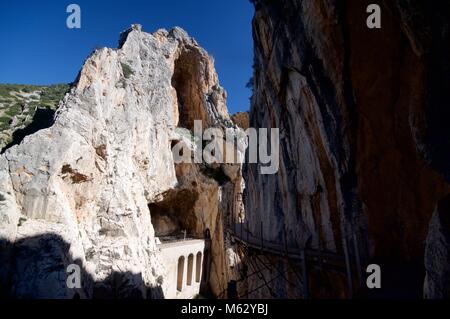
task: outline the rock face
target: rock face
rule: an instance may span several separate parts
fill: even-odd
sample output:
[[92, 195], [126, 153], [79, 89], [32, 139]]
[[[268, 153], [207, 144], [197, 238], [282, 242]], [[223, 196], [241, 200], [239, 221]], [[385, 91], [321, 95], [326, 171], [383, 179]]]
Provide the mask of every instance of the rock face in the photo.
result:
[[231, 116], [232, 121], [241, 128], [245, 130], [245, 129], [249, 128], [249, 113], [247, 112], [237, 112]]
[[[164, 266], [161, 262], [152, 223], [152, 210], [168, 205], [167, 210], [186, 215], [173, 217], [185, 222], [184, 228], [194, 235], [203, 236], [207, 228], [212, 239], [210, 285], [213, 292], [220, 292], [227, 283], [222, 281], [226, 260], [221, 221], [221, 215], [227, 207], [225, 203], [241, 183], [240, 173], [221, 184], [202, 173], [197, 165], [185, 164], [184, 170], [174, 164], [170, 144], [181, 139], [176, 127], [191, 129], [194, 119], [201, 119], [204, 127], [215, 126], [223, 127], [223, 123], [229, 123], [225, 91], [220, 87], [212, 60], [204, 50], [181, 29], [175, 28], [170, 31], [160, 30], [152, 34], [143, 32], [138, 24], [121, 34], [118, 49], [103, 48], [95, 51], [86, 61], [72, 89], [65, 97], [56, 113], [53, 125], [28, 136], [19, 144], [8, 149], [0, 156], [0, 212], [1, 262], [0, 277], [3, 296], [46, 298], [72, 298], [76, 292], [81, 298], [100, 297], [164, 298]], [[82, 268], [82, 286], [78, 289], [69, 289], [66, 284], [67, 265], [77, 263]], [[223, 197], [223, 188], [229, 195]]]
[[426, 239], [425, 262], [426, 275], [424, 287], [424, 298], [444, 298], [448, 299], [450, 296], [450, 215], [450, 196], [448, 196], [439, 202], [434, 213], [429, 226], [428, 235]]
[[[256, 164], [246, 166], [244, 170], [247, 187], [245, 194], [246, 212], [252, 232], [258, 234], [262, 222], [264, 239], [280, 243], [287, 242], [288, 246], [328, 252], [349, 257], [352, 267], [353, 294], [358, 288], [357, 276], [364, 265], [373, 261], [379, 263], [386, 278], [393, 277], [392, 285], [383, 290], [384, 296], [422, 296], [424, 243], [428, 225], [437, 202], [449, 192], [449, 126], [445, 123], [449, 117], [450, 84], [449, 73], [449, 33], [450, 9], [448, 4], [416, 1], [396, 1], [382, 2], [382, 29], [366, 28], [367, 8], [371, 1], [340, 1], [256, 0], [253, 27], [255, 53], [254, 92], [250, 114], [250, 127], [278, 127], [280, 131], [280, 169], [276, 175], [260, 175]], [[445, 289], [434, 284], [447, 275], [448, 259], [435, 260], [441, 255], [433, 253], [440, 250], [437, 229], [440, 216], [437, 212], [430, 227], [427, 243], [427, 284], [433, 286], [425, 289], [428, 297], [440, 297]], [[348, 297], [352, 295], [346, 273], [310, 270], [309, 297]], [[272, 280], [271, 288], [258, 289], [249, 297], [303, 297], [303, 281], [289, 271], [290, 266], [284, 259], [274, 260], [286, 276]], [[259, 280], [249, 280], [249, 291], [265, 282]], [[271, 278], [270, 270], [265, 270], [266, 280]]]

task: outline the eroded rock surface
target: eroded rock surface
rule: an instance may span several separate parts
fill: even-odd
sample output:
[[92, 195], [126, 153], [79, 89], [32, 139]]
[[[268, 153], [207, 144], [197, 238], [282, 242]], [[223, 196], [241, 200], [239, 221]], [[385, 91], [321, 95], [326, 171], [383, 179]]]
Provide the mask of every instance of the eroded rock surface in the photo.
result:
[[[424, 275], [423, 266], [424, 242], [429, 222], [437, 202], [450, 192], [448, 180], [449, 146], [448, 105], [450, 90], [448, 54], [450, 10], [448, 4], [417, 1], [382, 1], [382, 29], [366, 28], [367, 8], [371, 1], [340, 1], [256, 0], [253, 27], [255, 49], [254, 92], [250, 114], [250, 127], [278, 127], [280, 131], [280, 169], [276, 175], [259, 175], [257, 165], [246, 165], [246, 211], [252, 231], [257, 235], [262, 222], [264, 238], [281, 244], [286, 240], [290, 247], [324, 250], [342, 256], [349, 255], [354, 268], [376, 259], [388, 275], [393, 260], [397, 269], [411, 269], [410, 264], [418, 266], [418, 272], [401, 271], [391, 275], [401, 282], [417, 282], [412, 289], [396, 285], [396, 296], [420, 296]], [[310, 274], [310, 297], [350, 297], [346, 273], [312, 270]], [[304, 297], [303, 281], [288, 273], [289, 265], [281, 259], [278, 266], [288, 277], [275, 279], [271, 285], [272, 290], [265, 288], [253, 292], [249, 297]], [[249, 280], [249, 290], [265, 283], [261, 280]], [[438, 271], [429, 275], [435, 283], [444, 272]], [[436, 244], [431, 233], [428, 246]], [[272, 278], [270, 271], [265, 270], [266, 280]], [[354, 294], [359, 286], [354, 278]], [[427, 268], [437, 264], [431, 259]]]
[[[192, 234], [204, 236], [205, 229], [209, 228], [213, 243], [212, 253], [211, 290], [216, 291], [223, 289], [224, 252], [221, 228], [222, 201], [229, 198], [220, 198], [221, 188], [240, 184], [239, 175], [234, 182], [228, 180], [224, 186], [199, 172], [197, 165], [189, 165], [185, 172], [176, 172], [171, 149], [172, 142], [179, 137], [176, 127], [191, 129], [194, 119], [202, 119], [204, 127], [230, 125], [226, 104], [226, 94], [219, 84], [212, 60], [204, 50], [179, 27], [170, 31], [160, 30], [152, 34], [143, 32], [138, 24], [121, 34], [118, 49], [103, 48], [95, 51], [86, 61], [72, 89], [65, 97], [56, 114], [54, 125], [28, 136], [18, 145], [9, 148], [0, 158], [0, 192], [1, 280], [2, 294], [18, 297], [49, 298], [72, 298], [76, 292], [81, 298], [100, 297], [164, 298], [164, 267], [159, 256], [149, 204], [156, 203], [168, 193], [180, 194], [180, 190], [188, 190], [188, 198], [175, 197], [171, 209], [177, 205], [186, 209], [183, 219], [191, 227]], [[66, 267], [73, 262], [79, 264], [83, 272], [82, 288], [73, 290], [66, 287]], [[182, 183], [185, 179], [189, 181], [189, 187]]]

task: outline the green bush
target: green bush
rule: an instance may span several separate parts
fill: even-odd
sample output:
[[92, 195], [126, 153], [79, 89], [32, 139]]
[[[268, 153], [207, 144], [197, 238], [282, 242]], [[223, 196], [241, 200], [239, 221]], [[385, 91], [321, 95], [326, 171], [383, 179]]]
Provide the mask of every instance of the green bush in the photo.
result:
[[1, 116], [0, 119], [0, 131], [2, 131], [8, 129], [10, 127], [10, 123], [11, 117], [5, 116]]
[[20, 217], [18, 223], [17, 227], [18, 225], [18, 227], [22, 226], [25, 221], [27, 221], [27, 218], [23, 217]]
[[[56, 109], [63, 97], [70, 89], [70, 84], [59, 84], [47, 86], [8, 84], [0, 84], [0, 98], [1, 108], [3, 111], [3, 116], [0, 117], [0, 132], [10, 129], [13, 131], [17, 128], [11, 127], [11, 123], [12, 118], [16, 118], [21, 126], [29, 124], [34, 115], [35, 109], [38, 107], [44, 107], [50, 109]], [[40, 91], [40, 94], [34, 93], [27, 98], [19, 96], [11, 95], [11, 92], [19, 92], [30, 93]], [[5, 139], [3, 138], [3, 143]]]
[[132, 74], [133, 76], [134, 72], [130, 66], [128, 64], [124, 63], [121, 62], [122, 71], [124, 75], [124, 76], [127, 80]]
[[4, 114], [10, 117], [12, 117], [16, 115], [21, 113], [22, 111], [22, 104], [18, 103], [15, 103], [15, 104], [11, 106], [6, 110]]

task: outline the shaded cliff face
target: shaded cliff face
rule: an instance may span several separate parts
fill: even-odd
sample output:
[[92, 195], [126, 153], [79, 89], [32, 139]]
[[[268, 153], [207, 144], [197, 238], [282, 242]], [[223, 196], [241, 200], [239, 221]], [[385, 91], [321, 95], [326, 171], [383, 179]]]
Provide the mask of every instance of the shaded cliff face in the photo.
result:
[[[209, 253], [212, 265], [209, 284], [215, 293], [225, 288], [226, 261], [221, 219], [241, 182], [239, 167], [223, 184], [206, 175], [194, 164], [175, 165], [171, 148], [172, 144], [183, 139], [182, 132], [191, 128], [193, 119], [201, 119], [204, 127], [223, 126], [223, 122], [229, 120], [225, 102], [226, 94], [219, 84], [212, 60], [204, 50], [181, 29], [161, 30], [151, 34], [143, 32], [138, 24], [121, 34], [118, 49], [103, 48], [95, 51], [86, 61], [74, 86], [61, 103], [51, 126], [26, 137], [21, 143], [6, 150], [0, 158], [0, 218], [1, 256], [0, 267], [1, 293], [17, 297], [42, 298], [71, 298], [76, 291], [81, 297], [125, 297], [158, 298], [164, 297], [165, 268], [161, 260], [155, 233], [157, 212], [172, 212], [172, 217], [184, 223], [182, 227], [191, 235], [202, 237], [208, 228], [213, 244]], [[70, 289], [66, 286], [67, 266], [75, 262], [83, 268], [82, 289]], [[229, 189], [230, 197], [221, 195], [223, 189]]]
[[[254, 92], [250, 114], [250, 127], [278, 127], [280, 131], [280, 171], [274, 175], [259, 175], [257, 165], [246, 165], [246, 212], [252, 231], [257, 233], [262, 221], [264, 238], [281, 243], [286, 239], [290, 246], [325, 250], [342, 255], [348, 254], [354, 264], [358, 258], [362, 266], [372, 260], [379, 262], [388, 279], [390, 272], [400, 270], [384, 293], [420, 297], [422, 293], [424, 245], [430, 219], [438, 201], [449, 192], [449, 126], [445, 123], [449, 113], [447, 105], [450, 98], [449, 57], [449, 34], [450, 4], [415, 1], [381, 1], [382, 29], [366, 28], [366, 9], [370, 1], [300, 1], [290, 0], [274, 1], [254, 1], [256, 11], [253, 23], [255, 50]], [[349, 297], [350, 293], [344, 274], [310, 270], [311, 297]], [[273, 285], [279, 296], [302, 296], [302, 279], [290, 286], [285, 279], [277, 279]], [[432, 253], [427, 255], [427, 265], [446, 263], [446, 259]], [[268, 289], [258, 291], [258, 296], [270, 296]], [[435, 273], [430, 278], [437, 280], [444, 271]], [[402, 285], [409, 282], [408, 291]]]

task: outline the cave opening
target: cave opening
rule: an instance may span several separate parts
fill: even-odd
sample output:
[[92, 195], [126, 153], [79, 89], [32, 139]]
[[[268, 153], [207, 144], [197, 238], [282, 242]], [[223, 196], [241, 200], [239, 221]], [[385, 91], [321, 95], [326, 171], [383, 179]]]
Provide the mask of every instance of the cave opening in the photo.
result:
[[181, 51], [177, 59], [175, 60], [174, 71], [172, 79], [172, 87], [176, 90], [179, 119], [178, 126], [193, 131], [194, 125], [194, 120], [200, 120], [204, 123], [206, 119], [206, 115], [203, 109], [204, 99], [202, 95], [202, 89], [200, 84], [202, 72], [206, 72], [205, 68], [202, 62], [202, 57], [200, 52], [193, 47], [185, 46]]
[[155, 236], [164, 242], [182, 239], [193, 238], [201, 238], [196, 230], [198, 222], [195, 213], [194, 208], [198, 195], [195, 191], [184, 189], [182, 190], [172, 190], [165, 194], [161, 201], [150, 203], [149, 206], [152, 222], [155, 232]]

